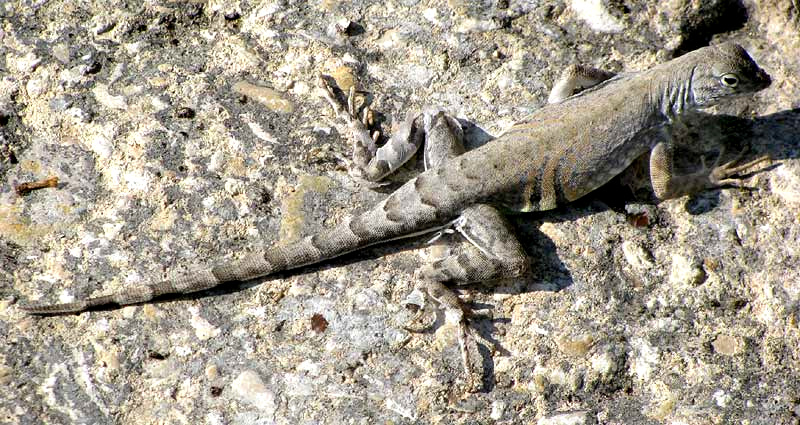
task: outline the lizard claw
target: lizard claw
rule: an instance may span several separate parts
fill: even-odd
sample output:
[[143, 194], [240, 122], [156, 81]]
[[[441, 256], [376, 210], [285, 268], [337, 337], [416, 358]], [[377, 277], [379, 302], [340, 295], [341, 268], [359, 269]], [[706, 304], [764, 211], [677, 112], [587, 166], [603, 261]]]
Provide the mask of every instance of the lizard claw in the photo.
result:
[[468, 392], [478, 392], [482, 387], [482, 379], [484, 375], [483, 358], [480, 351], [480, 342], [486, 343], [486, 341], [471, 330], [464, 311], [454, 293], [439, 282], [435, 281], [423, 281], [416, 286], [403, 303], [407, 306], [413, 306], [418, 308], [414, 316], [404, 327], [409, 331], [418, 332], [431, 328], [435, 323], [435, 314], [431, 315], [434, 319], [429, 323], [422, 324], [420, 319], [424, 310], [424, 300], [426, 295], [438, 302], [444, 308], [444, 322], [455, 328], [464, 374], [463, 388]]
[[327, 101], [333, 110], [337, 118], [341, 116], [344, 112], [344, 110], [334, 91], [332, 86], [328, 82], [322, 74], [319, 74], [317, 80], [319, 88], [323, 91], [323, 96]]
[[374, 124], [374, 114], [372, 110], [369, 106], [363, 106], [362, 116], [359, 117], [359, 109], [355, 103], [356, 95], [355, 86], [351, 86], [345, 95], [345, 101], [343, 102], [339, 99], [333, 87], [322, 74], [318, 75], [318, 85], [322, 90], [323, 96], [331, 106], [337, 118], [343, 118], [350, 126], [355, 121], [366, 127]]
[[379, 178], [373, 178], [367, 177], [372, 175], [371, 162], [374, 158], [378, 149], [377, 142], [381, 135], [379, 131], [370, 132], [369, 126], [374, 125], [374, 111], [365, 103], [357, 106], [355, 86], [351, 86], [345, 94], [345, 101], [341, 100], [326, 76], [319, 74], [318, 79], [318, 84], [323, 96], [334, 111], [335, 119], [339, 119], [345, 122], [348, 128], [349, 135], [352, 139], [353, 145], [353, 160], [344, 161], [350, 176], [360, 183], [372, 189], [389, 184], [389, 182], [378, 182]]
[[462, 365], [464, 369], [465, 378], [464, 389], [468, 392], [477, 392], [481, 389], [482, 385], [483, 370], [482, 365], [482, 357], [480, 354], [478, 341], [470, 331], [467, 322], [462, 319], [458, 325], [459, 329], [458, 340], [460, 350], [462, 358]]
[[744, 163], [740, 163], [748, 149], [741, 150], [735, 158], [725, 163], [720, 165], [721, 159], [725, 153], [723, 149], [713, 165], [708, 177], [710, 182], [715, 186], [719, 186], [728, 185], [738, 187], [743, 187], [744, 185], [740, 178], [732, 177], [740, 174], [744, 171], [770, 161], [769, 155], [764, 155], [750, 161]]

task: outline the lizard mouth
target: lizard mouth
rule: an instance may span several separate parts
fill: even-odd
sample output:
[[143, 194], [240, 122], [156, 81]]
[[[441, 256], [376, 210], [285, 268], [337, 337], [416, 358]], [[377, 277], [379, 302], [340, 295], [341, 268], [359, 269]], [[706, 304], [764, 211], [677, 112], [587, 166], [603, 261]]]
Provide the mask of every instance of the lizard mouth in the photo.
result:
[[763, 69], [759, 69], [756, 76], [756, 90], [762, 90], [770, 86], [772, 81], [770, 76]]

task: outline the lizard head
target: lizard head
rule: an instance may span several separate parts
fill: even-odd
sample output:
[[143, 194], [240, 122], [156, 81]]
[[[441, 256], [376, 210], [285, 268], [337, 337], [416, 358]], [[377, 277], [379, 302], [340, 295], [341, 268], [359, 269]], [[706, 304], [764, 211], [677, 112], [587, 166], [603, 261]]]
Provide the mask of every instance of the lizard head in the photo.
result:
[[731, 43], [726, 43], [704, 48], [690, 53], [694, 58], [694, 70], [691, 83], [691, 88], [695, 107], [703, 108], [714, 105], [729, 98], [754, 93], [768, 87], [771, 82], [770, 76], [754, 62], [746, 50], [737, 44]]

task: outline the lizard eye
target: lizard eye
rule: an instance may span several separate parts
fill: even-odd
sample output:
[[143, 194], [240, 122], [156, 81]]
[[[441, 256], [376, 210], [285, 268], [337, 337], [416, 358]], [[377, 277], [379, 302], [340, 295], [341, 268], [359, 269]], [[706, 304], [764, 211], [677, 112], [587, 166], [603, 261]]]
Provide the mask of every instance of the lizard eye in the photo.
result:
[[739, 79], [737, 75], [730, 73], [728, 73], [723, 75], [720, 79], [720, 81], [723, 85], [727, 87], [734, 88], [738, 85], [739, 81]]

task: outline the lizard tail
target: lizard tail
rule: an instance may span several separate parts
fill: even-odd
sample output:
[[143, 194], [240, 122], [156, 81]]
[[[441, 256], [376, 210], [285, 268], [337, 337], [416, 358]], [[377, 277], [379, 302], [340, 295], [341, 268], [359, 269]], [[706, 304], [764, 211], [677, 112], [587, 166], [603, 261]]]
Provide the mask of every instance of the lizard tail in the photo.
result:
[[285, 263], [264, 261], [267, 256], [275, 256], [274, 251], [280, 250], [271, 249], [264, 252], [252, 253], [237, 261], [215, 267], [210, 270], [191, 271], [171, 279], [128, 289], [109, 295], [90, 298], [68, 303], [43, 305], [24, 305], [20, 308], [30, 314], [45, 315], [76, 313], [93, 308], [113, 305], [122, 306], [147, 302], [161, 295], [197, 292], [214, 287], [224, 282], [246, 280], [270, 274], [285, 269]]
[[442, 209], [434, 208], [421, 197], [413, 180], [364, 214], [346, 219], [335, 227], [293, 242], [277, 244], [267, 249], [251, 253], [240, 259], [205, 270], [188, 272], [176, 278], [132, 288], [109, 295], [60, 304], [24, 305], [20, 308], [30, 314], [46, 315], [78, 313], [92, 308], [115, 305], [120, 306], [143, 303], [162, 295], [197, 292], [214, 287], [226, 282], [250, 280], [279, 272], [317, 263], [378, 243], [426, 233], [440, 229], [449, 218], [442, 215]]

